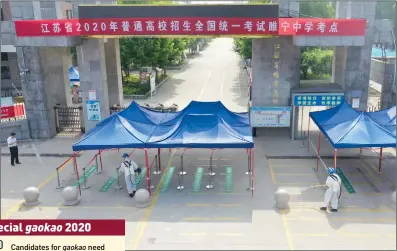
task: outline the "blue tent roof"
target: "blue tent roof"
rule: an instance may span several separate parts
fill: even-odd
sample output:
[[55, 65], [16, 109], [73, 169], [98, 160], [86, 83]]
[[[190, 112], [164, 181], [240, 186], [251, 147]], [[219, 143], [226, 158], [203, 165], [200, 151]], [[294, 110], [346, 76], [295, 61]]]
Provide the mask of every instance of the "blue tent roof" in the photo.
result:
[[68, 71], [69, 79], [72, 82], [79, 82], [80, 80], [80, 78], [78, 70], [76, 69], [72, 66], [71, 66]]
[[314, 122], [335, 148], [349, 148], [372, 147], [396, 147], [396, 137], [389, 131], [378, 123], [365, 113], [354, 110], [351, 106], [346, 103], [343, 103], [335, 107], [327, 110], [316, 112], [310, 112], [310, 116]]
[[163, 148], [176, 148], [180, 147], [191, 148], [252, 148], [253, 146], [252, 132], [250, 127], [240, 128], [236, 130], [219, 115], [215, 114], [187, 114], [177, 123], [164, 123], [158, 126], [153, 133], [148, 142], [147, 147], [152, 148], [158, 147]]
[[143, 124], [136, 123], [132, 124], [124, 118], [116, 114], [110, 117], [104, 125], [97, 127], [92, 130], [84, 137], [80, 141], [73, 145], [73, 151], [90, 150], [106, 149], [115, 148], [141, 148], [149, 137], [145, 134], [147, 129], [147, 125]]
[[179, 112], [173, 114], [165, 119], [164, 121], [169, 121], [173, 120], [175, 123], [181, 119], [184, 115], [189, 114], [197, 114], [201, 115], [210, 114], [216, 114], [220, 116], [224, 120], [228, 123], [234, 126], [243, 126], [250, 125], [248, 113], [235, 113], [229, 110], [224, 106], [222, 102], [218, 101], [214, 102], [209, 102], [191, 101], [188, 106]]
[[388, 130], [395, 136], [396, 136], [396, 106], [390, 108], [379, 111], [373, 112], [369, 112], [366, 114], [379, 124], [384, 127]]
[[134, 102], [124, 110], [114, 114], [103, 120], [82, 139], [73, 146], [73, 151], [115, 148], [158, 148], [165, 147], [169, 148], [178, 147], [201, 148], [253, 148], [252, 130], [249, 124], [248, 113], [234, 113], [230, 111], [220, 102], [197, 102], [193, 101], [186, 108], [179, 112], [173, 113], [164, 113], [155, 111], [142, 107]]

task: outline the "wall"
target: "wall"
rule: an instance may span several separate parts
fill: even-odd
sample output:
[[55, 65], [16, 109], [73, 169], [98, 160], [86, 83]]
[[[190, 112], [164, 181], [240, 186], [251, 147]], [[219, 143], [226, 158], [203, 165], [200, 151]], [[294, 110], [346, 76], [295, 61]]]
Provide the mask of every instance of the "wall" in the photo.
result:
[[65, 47], [44, 47], [39, 49], [40, 59], [43, 70], [43, 74], [45, 89], [46, 90], [47, 104], [51, 111], [56, 104], [60, 104], [66, 106], [72, 106], [72, 97], [68, 74], [68, 70], [72, 62], [71, 58], [71, 54], [69, 48]]
[[30, 47], [17, 47], [18, 64], [20, 71], [24, 73], [23, 77], [21, 77], [21, 84], [25, 102], [25, 109], [27, 118], [29, 122], [29, 126], [31, 134], [31, 138], [36, 139], [45, 139], [55, 137], [55, 125], [51, 120], [50, 116], [54, 116], [53, 108], [48, 108], [45, 87], [43, 69], [41, 65], [40, 57], [38, 48]]
[[11, 79], [2, 79], [2, 83], [1, 88], [2, 90], [6, 90], [10, 89], [14, 90], [14, 88], [11, 83], [13, 83], [17, 89], [21, 92], [20, 87], [21, 89], [20, 77], [17, 60], [17, 57], [16, 53], [7, 53], [8, 55], [8, 61], [3, 61], [1, 62], [1, 66], [5, 66], [9, 67], [10, 71]]
[[394, 78], [395, 65], [390, 63], [379, 61], [381, 60], [372, 59], [371, 62], [370, 80], [378, 83], [382, 85], [381, 100], [381, 107], [386, 108], [394, 106], [395, 100], [395, 94], [392, 88], [393, 84]]
[[387, 43], [390, 49], [393, 44], [394, 44], [393, 31], [393, 24], [392, 20], [384, 19], [378, 19], [380, 20], [375, 20], [375, 24], [374, 41], [375, 44], [382, 43]]
[[375, 29], [374, 27], [376, 2], [354, 2], [354, 7], [351, 2], [336, 2], [336, 18], [367, 18], [367, 28], [364, 45], [360, 46], [336, 47], [335, 50], [333, 64], [333, 81], [343, 87], [345, 94], [345, 100], [350, 103], [353, 98], [360, 98], [360, 105], [359, 109], [363, 111], [367, 108], [371, 60], [371, 55]]
[[15, 131], [17, 139], [20, 140], [30, 139], [30, 132], [28, 122], [28, 120], [24, 119], [26, 120], [21, 120], [17, 121], [2, 123], [0, 125], [0, 138], [1, 143], [6, 142], [6, 140], [11, 133]]
[[[100, 101], [101, 120], [110, 115], [108, 94], [107, 73], [106, 67], [105, 44], [104, 39], [84, 39], [82, 45], [76, 47], [79, 68], [81, 89], [83, 104], [89, 100], [89, 91], [93, 89], [96, 93], [97, 100]], [[95, 127], [99, 121], [88, 119], [87, 106], [83, 105], [84, 118], [85, 130], [88, 131]]]
[[11, 45], [15, 44], [15, 34], [14, 25], [12, 21], [1, 21], [0, 23], [1, 27], [0, 31], [1, 37], [1, 44], [4, 45]]
[[394, 64], [386, 63], [383, 62], [379, 60], [373, 59], [371, 61], [370, 79], [373, 81], [378, 83], [382, 85], [386, 82], [386, 84], [392, 83], [393, 82], [394, 68]]
[[[9, 1], [11, 15], [14, 20], [21, 20], [27, 19], [31, 20], [38, 19], [48, 19], [65, 18], [67, 9], [72, 9], [72, 5], [69, 3], [58, 1], [35, 1], [31, 2], [25, 1]], [[31, 47], [50, 46], [56, 46], [61, 47], [74, 46], [80, 44], [80, 37], [18, 37], [20, 38], [15, 38], [15, 42], [12, 43], [16, 46], [27, 46]], [[3, 37], [3, 31], [2, 34]]]
[[[251, 65], [252, 65], [252, 106], [286, 106], [290, 105], [291, 88], [299, 85], [300, 77], [300, 48], [294, 45], [291, 37], [281, 37], [277, 38], [253, 39], [253, 49]], [[274, 84], [276, 80], [274, 75], [276, 71], [275, 66], [274, 52], [277, 45], [280, 45], [278, 69], [279, 75], [278, 80], [278, 84]]]

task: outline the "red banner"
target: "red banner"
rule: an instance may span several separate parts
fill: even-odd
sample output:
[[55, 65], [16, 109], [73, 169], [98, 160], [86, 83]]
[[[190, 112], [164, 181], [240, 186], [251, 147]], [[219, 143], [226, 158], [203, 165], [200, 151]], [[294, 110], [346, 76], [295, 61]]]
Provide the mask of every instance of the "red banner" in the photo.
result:
[[17, 236], [22, 235], [33, 235], [56, 236], [60, 235], [71, 236], [79, 236], [83, 235], [88, 236], [125, 236], [125, 220], [0, 220], [0, 236], [9, 235]]
[[366, 19], [333, 19], [311, 18], [266, 18], [262, 19], [254, 18], [249, 19], [245, 18], [149, 18], [119, 19], [67, 19], [45, 20], [19, 20], [15, 21], [16, 34], [20, 37], [27, 36], [102, 36], [110, 35], [121, 36], [133, 36], [196, 35], [242, 35], [249, 36], [272, 35], [303, 36], [364, 36], [366, 32]]
[[366, 31], [366, 27], [367, 21], [364, 19], [333, 19], [311, 18], [279, 18], [279, 35], [302, 36], [365, 36]]
[[97, 19], [39, 20], [23, 20], [15, 21], [15, 25], [17, 36], [87, 36], [116, 35], [120, 36], [125, 35], [142, 35], [146, 36], [155, 35], [253, 35], [278, 35], [278, 25], [277, 18], [265, 18], [261, 19], [255, 18], [163, 18], [140, 18], [120, 19], [115, 19]]
[[1, 119], [5, 119], [14, 118], [15, 116], [15, 111], [14, 106], [8, 106], [4, 107], [1, 107]]
[[13, 116], [18, 117], [23, 117], [25, 116], [25, 112], [24, 103], [18, 103], [14, 104], [14, 113], [15, 115]]

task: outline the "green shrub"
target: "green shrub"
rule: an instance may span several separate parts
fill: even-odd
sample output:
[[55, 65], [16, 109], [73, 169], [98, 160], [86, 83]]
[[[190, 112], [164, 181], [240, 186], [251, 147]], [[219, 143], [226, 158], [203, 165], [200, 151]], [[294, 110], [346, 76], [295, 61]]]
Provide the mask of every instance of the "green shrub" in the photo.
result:
[[317, 76], [321, 78], [328, 76], [332, 73], [333, 50], [327, 49], [315, 48], [303, 51], [301, 55], [301, 75], [302, 79], [308, 79], [310, 78], [309, 74], [312, 74], [313, 76]]
[[131, 83], [125, 83], [123, 86], [123, 91], [125, 95], [143, 95], [147, 94], [150, 90], [150, 86], [149, 84]]
[[150, 85], [149, 83], [150, 79], [151, 78], [147, 77], [147, 83], [145, 84], [141, 84], [140, 82], [140, 78], [138, 75], [130, 74], [127, 78], [127, 76], [124, 77], [123, 90], [124, 94], [127, 95], [144, 95], [148, 92], [150, 91]]
[[[145, 84], [141, 84], [140, 81], [140, 77], [137, 75], [131, 74], [130, 76], [126, 77], [124, 77], [123, 90], [124, 94], [127, 95], [143, 95], [147, 94], [150, 90], [150, 78], [151, 77], [147, 76], [147, 83]], [[156, 85], [157, 85], [169, 76], [165, 74], [160, 74], [158, 78], [156, 80]]]

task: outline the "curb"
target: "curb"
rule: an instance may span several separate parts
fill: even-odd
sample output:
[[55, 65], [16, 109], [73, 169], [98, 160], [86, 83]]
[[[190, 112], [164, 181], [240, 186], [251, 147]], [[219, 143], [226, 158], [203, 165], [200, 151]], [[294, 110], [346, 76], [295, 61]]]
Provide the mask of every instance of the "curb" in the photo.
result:
[[[73, 157], [73, 154], [62, 154], [42, 153], [44, 154], [39, 154], [40, 157], [53, 157], [66, 158]], [[21, 153], [20, 152], [19, 157], [36, 157], [37, 155], [33, 153]], [[8, 153], [2, 153], [1, 156], [10, 156], [10, 154]], [[79, 154], [75, 156], [77, 157], [81, 157], [82, 155], [83, 154]]]
[[186, 66], [187, 62], [186, 60], [182, 65], [178, 66], [167, 66], [166, 69], [169, 70], [181, 70]]
[[[172, 76], [168, 76], [160, 82], [156, 87], [156, 90], [159, 88], [166, 82], [170, 79], [172, 78]], [[150, 95], [150, 94], [151, 93], [147, 94]]]
[[[268, 159], [317, 159], [317, 156], [272, 156], [266, 155], [264, 156]], [[356, 159], [374, 159], [378, 160], [379, 158], [380, 157], [372, 156], [339, 156], [336, 158], [341, 159], [347, 160]], [[59, 154], [53, 153], [43, 153], [38, 156], [45, 157], [73, 157], [73, 154], [63, 153]], [[19, 156], [22, 157], [36, 157], [37, 155], [33, 153], [20, 153]], [[332, 159], [335, 157], [331, 156], [321, 156], [322, 159]], [[10, 156], [10, 154], [8, 153], [1, 153], [1, 156]], [[75, 157], [79, 157], [83, 154], [79, 154]]]
[[[123, 98], [128, 99], [132, 99], [143, 100], [147, 99], [150, 95], [150, 90], [149, 92], [143, 95], [123, 95]], [[166, 78], [162, 80], [159, 84], [156, 85], [156, 90], [160, 87], [167, 81], [173, 77], [171, 76], [167, 76]]]
[[[264, 156], [268, 159], [317, 159], [317, 156], [272, 156], [266, 155]], [[337, 159], [342, 159], [346, 160], [353, 159], [379, 159], [379, 157], [373, 156], [338, 156]], [[335, 157], [333, 156], [321, 156], [322, 159], [332, 159]]]

